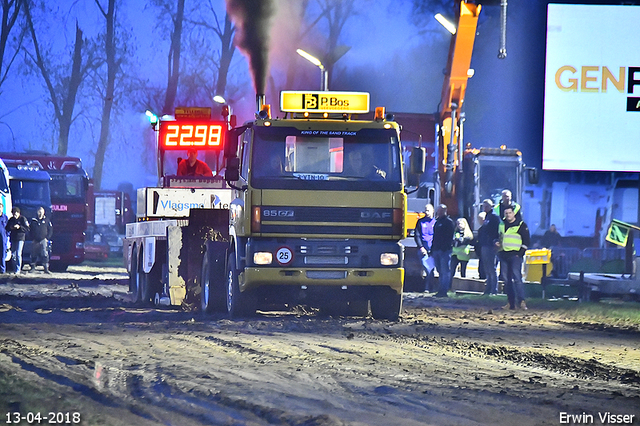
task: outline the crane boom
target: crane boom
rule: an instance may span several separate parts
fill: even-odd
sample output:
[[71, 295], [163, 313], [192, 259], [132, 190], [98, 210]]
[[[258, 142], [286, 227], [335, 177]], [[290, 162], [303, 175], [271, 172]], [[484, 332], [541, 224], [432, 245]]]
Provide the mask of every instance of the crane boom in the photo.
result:
[[471, 76], [470, 65], [476, 34], [477, 24], [481, 6], [464, 1], [458, 3], [456, 32], [452, 35], [442, 91], [439, 117], [438, 146], [438, 177], [440, 181], [440, 202], [448, 205], [450, 214], [454, 215], [458, 214], [456, 191], [456, 169], [461, 165], [462, 145], [462, 132], [460, 114], [464, 101], [468, 80]]

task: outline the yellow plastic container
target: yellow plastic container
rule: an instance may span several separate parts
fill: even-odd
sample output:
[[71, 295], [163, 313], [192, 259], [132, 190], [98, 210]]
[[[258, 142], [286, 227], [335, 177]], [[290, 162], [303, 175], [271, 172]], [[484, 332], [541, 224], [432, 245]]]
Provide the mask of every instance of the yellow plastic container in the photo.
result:
[[531, 282], [541, 282], [543, 274], [543, 265], [547, 265], [546, 272], [548, 277], [553, 269], [551, 261], [551, 249], [532, 249], [525, 252], [524, 263], [524, 270], [525, 280]]

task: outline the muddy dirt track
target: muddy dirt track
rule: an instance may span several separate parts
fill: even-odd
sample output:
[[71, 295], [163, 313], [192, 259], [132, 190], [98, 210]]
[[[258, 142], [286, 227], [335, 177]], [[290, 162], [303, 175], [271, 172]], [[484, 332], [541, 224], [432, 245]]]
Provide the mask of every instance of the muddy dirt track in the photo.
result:
[[[299, 307], [286, 312], [260, 313], [254, 319], [232, 321], [221, 316], [202, 317], [199, 312], [135, 307], [128, 302], [126, 279], [122, 269], [80, 268], [71, 273], [0, 278], [0, 423], [11, 424], [62, 424], [107, 425], [489, 425], [640, 424], [640, 330], [634, 327], [567, 320], [555, 311], [536, 309], [515, 312], [502, 310], [504, 298], [488, 298], [482, 306], [438, 300], [418, 293], [405, 294], [404, 311], [399, 322], [352, 318], [325, 318]], [[15, 413], [19, 413], [24, 419], [17, 423]]]

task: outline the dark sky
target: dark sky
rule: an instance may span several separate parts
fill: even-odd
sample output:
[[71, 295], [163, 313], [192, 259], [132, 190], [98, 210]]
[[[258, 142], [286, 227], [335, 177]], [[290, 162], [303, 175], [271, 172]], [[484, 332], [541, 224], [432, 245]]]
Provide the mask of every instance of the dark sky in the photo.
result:
[[[471, 65], [476, 74], [469, 80], [464, 109], [466, 115], [465, 140], [476, 147], [497, 147], [503, 144], [521, 150], [528, 165], [541, 168], [544, 67], [547, 0], [511, 0], [508, 5], [507, 59], [497, 59], [499, 39], [499, 6], [485, 6], [482, 11]], [[337, 63], [330, 90], [366, 91], [371, 93], [371, 106], [386, 106], [390, 111], [431, 114], [438, 110], [450, 36], [429, 16], [424, 16], [424, 28], [419, 28], [410, 21], [410, 4], [409, 0], [397, 3], [392, 0], [387, 2], [374, 2], [351, 19], [345, 28], [340, 42], [352, 47]], [[37, 91], [43, 86], [39, 80], [16, 73], [11, 84], [6, 86], [0, 106], [0, 147], [6, 150], [21, 149], [46, 149], [54, 143], [57, 136], [45, 119], [32, 123], [34, 116], [49, 117], [51, 110], [46, 105], [46, 97]], [[152, 72], [143, 72], [163, 83], [165, 79], [167, 42], [157, 32], [153, 14], [137, 9], [127, 21], [135, 33], [138, 50], [136, 60], [143, 65], [156, 64]], [[74, 126], [69, 153], [83, 158], [85, 164], [91, 167], [96, 126], [81, 117]], [[124, 162], [119, 151], [106, 153], [109, 164], [107, 180], [114, 189], [122, 177], [134, 170], [144, 173], [139, 164], [140, 155], [136, 153], [127, 156]], [[297, 63], [298, 87], [287, 88], [294, 90], [318, 90], [319, 70], [301, 58]], [[141, 130], [148, 131], [143, 112], [131, 109], [122, 113], [134, 123], [128, 129], [114, 129], [113, 135], [128, 135], [125, 140], [136, 141]], [[241, 121], [251, 116], [255, 105], [255, 95], [250, 84], [245, 84], [248, 89], [234, 107]], [[283, 58], [276, 53], [272, 55], [271, 71], [275, 79], [283, 80]], [[88, 4], [74, 2], [73, 10], [81, 18], [97, 11]], [[139, 187], [153, 179], [153, 175], [142, 178], [132, 176], [127, 178]], [[90, 33], [93, 27], [83, 18], [80, 23]], [[238, 53], [236, 60], [246, 68], [246, 59]], [[323, 40], [323, 27], [318, 27], [319, 34], [311, 38]], [[154, 56], [144, 56], [150, 45], [154, 46]], [[566, 0], [562, 3], [607, 3]], [[66, 26], [73, 28], [74, 20], [69, 18]], [[292, 39], [285, 32], [282, 40]], [[283, 28], [284, 19], [276, 24]], [[278, 99], [267, 99], [273, 105]]]
[[493, 10], [488, 13], [489, 17], [480, 24], [471, 65], [475, 70], [475, 75], [469, 81], [465, 105], [466, 118], [465, 139], [474, 146], [498, 147], [503, 144], [508, 147], [521, 149], [526, 164], [539, 168], [541, 164], [542, 127], [544, 90], [544, 65], [546, 18], [546, 2], [540, 1], [509, 2], [508, 11], [507, 36], [507, 58], [498, 60], [499, 28], [498, 15]]
[[[640, 3], [636, 1], [606, 1], [572, 0], [556, 1], [535, 0], [531, 1], [512, 1], [508, 3], [507, 59], [497, 59], [499, 32], [496, 7], [486, 8], [485, 20], [481, 21], [471, 64], [477, 73], [469, 82], [465, 105], [466, 116], [465, 139], [477, 147], [484, 146], [497, 147], [502, 144], [522, 150], [525, 164], [541, 169], [542, 154], [546, 23], [546, 8], [548, 3], [630, 5]], [[547, 175], [562, 176], [547, 171]]]

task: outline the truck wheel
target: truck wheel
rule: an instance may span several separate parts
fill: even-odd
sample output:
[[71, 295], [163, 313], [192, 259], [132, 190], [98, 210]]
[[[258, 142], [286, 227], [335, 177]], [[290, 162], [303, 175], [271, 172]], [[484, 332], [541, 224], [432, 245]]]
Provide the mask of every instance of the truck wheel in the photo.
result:
[[151, 286], [151, 282], [149, 274], [145, 273], [143, 267], [142, 262], [140, 265], [140, 303], [145, 306], [151, 305], [153, 298], [154, 292]]
[[231, 318], [237, 318], [251, 316], [255, 314], [256, 304], [250, 294], [239, 292], [238, 271], [236, 268], [235, 253], [230, 253], [227, 264], [227, 310]]
[[398, 319], [402, 306], [402, 295], [392, 291], [381, 291], [375, 295], [370, 301], [371, 311], [373, 318], [378, 319], [384, 319], [394, 321]]
[[130, 278], [129, 289], [132, 295], [132, 299], [133, 303], [138, 303], [141, 298], [141, 289], [139, 259], [139, 249], [137, 246], [132, 253], [131, 265]]
[[225, 312], [226, 308], [226, 297], [227, 293], [226, 288], [224, 256], [226, 252], [227, 243], [214, 243], [208, 244], [203, 257], [201, 273], [201, 306], [203, 313], [221, 312]]

